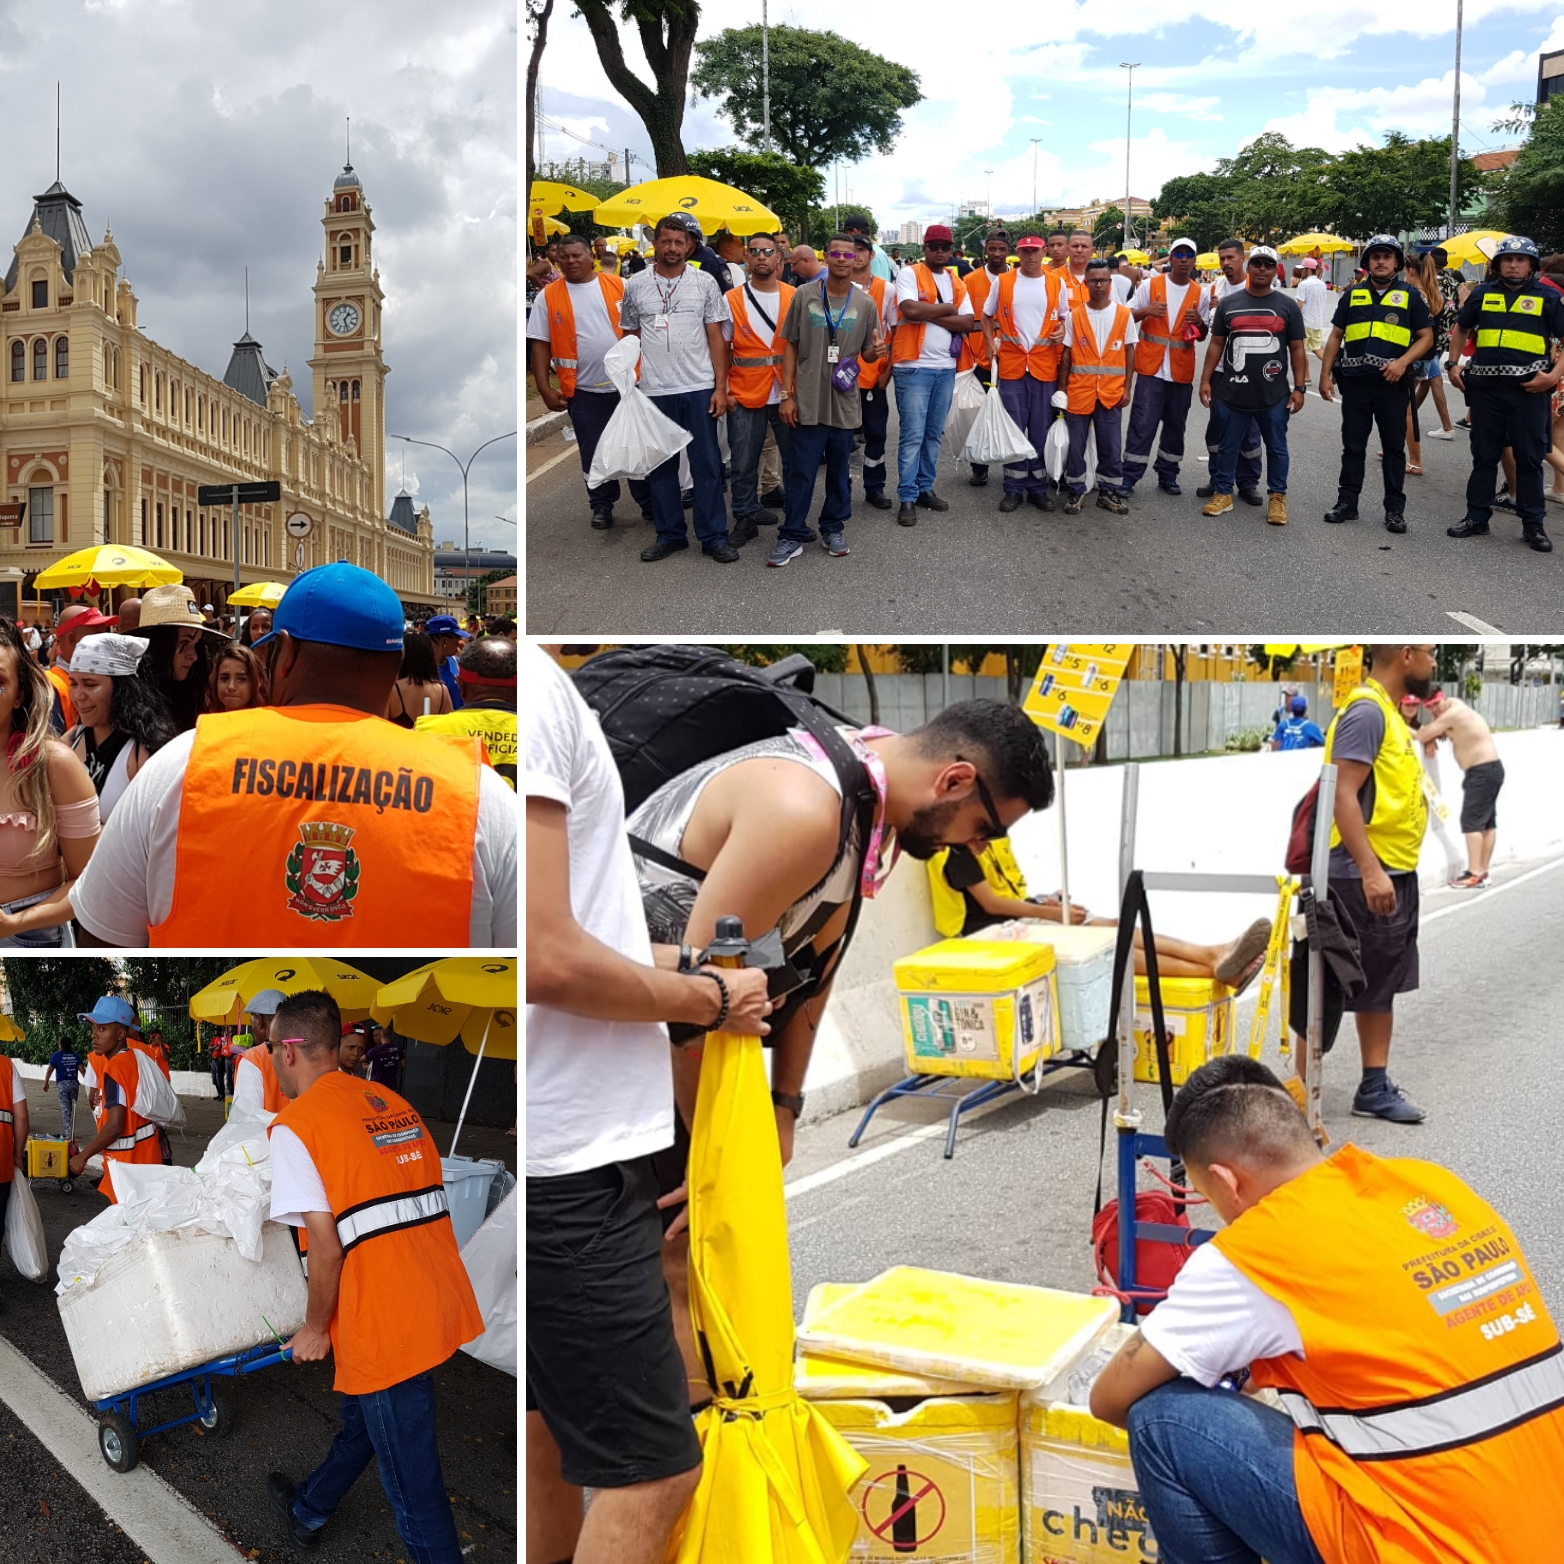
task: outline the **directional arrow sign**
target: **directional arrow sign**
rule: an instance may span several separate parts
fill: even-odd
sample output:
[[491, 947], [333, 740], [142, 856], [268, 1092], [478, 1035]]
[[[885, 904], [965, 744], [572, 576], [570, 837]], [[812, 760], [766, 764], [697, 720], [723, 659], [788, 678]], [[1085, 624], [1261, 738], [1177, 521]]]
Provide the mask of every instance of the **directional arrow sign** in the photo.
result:
[[313, 530], [313, 520], [308, 514], [301, 512], [294, 512], [287, 517], [285, 524], [285, 529], [290, 536], [299, 539], [307, 538]]

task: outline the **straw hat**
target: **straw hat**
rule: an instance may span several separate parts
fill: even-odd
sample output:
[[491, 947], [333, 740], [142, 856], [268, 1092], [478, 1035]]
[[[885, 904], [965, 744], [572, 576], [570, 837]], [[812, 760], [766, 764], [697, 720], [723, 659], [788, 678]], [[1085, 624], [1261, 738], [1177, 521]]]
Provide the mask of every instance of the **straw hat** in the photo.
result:
[[144, 633], [161, 625], [190, 626], [225, 639], [227, 633], [205, 620], [191, 590], [183, 585], [160, 585], [143, 592], [139, 632]]

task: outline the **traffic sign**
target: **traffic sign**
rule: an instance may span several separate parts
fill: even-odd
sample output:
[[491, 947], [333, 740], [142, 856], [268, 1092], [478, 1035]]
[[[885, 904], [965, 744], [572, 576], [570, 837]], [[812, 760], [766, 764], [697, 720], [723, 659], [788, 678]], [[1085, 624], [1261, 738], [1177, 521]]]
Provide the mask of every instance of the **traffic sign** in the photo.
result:
[[279, 481], [202, 486], [198, 486], [198, 505], [208, 507], [237, 504], [262, 504], [279, 502], [281, 497], [281, 486]]
[[289, 535], [300, 540], [309, 537], [313, 529], [313, 519], [305, 512], [293, 512], [286, 519], [285, 528]]

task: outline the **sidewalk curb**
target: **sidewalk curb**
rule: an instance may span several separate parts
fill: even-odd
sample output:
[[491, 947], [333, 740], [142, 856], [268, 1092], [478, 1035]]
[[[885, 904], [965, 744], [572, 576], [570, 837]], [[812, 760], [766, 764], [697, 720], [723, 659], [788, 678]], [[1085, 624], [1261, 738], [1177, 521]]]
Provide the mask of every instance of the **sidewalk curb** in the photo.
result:
[[567, 412], [561, 411], [546, 414], [538, 418], [528, 421], [526, 425], [526, 444], [530, 446], [540, 442], [557, 432], [568, 420]]

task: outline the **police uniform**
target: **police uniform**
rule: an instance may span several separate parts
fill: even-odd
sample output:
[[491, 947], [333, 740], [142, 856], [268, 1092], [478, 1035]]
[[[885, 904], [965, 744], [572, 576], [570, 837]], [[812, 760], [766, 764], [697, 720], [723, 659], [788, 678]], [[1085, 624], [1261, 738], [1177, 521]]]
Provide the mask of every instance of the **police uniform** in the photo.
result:
[[1552, 551], [1544, 527], [1543, 464], [1550, 443], [1551, 395], [1524, 389], [1524, 382], [1551, 369], [1552, 345], [1564, 338], [1564, 303], [1538, 281], [1536, 247], [1528, 240], [1512, 238], [1501, 242], [1494, 257], [1519, 253], [1533, 258], [1531, 279], [1514, 285], [1498, 279], [1474, 287], [1458, 316], [1458, 325], [1475, 339], [1475, 349], [1462, 374], [1471, 424], [1472, 471], [1467, 488], [1466, 518], [1447, 532], [1453, 537], [1486, 535], [1496, 490], [1498, 465], [1505, 446], [1512, 450], [1516, 468], [1515, 502], [1527, 543], [1539, 552]]

